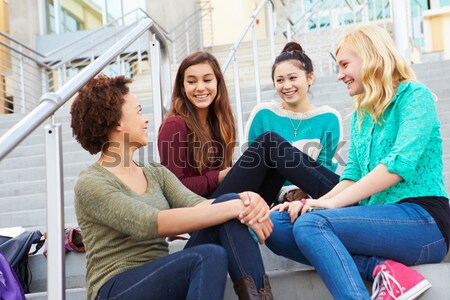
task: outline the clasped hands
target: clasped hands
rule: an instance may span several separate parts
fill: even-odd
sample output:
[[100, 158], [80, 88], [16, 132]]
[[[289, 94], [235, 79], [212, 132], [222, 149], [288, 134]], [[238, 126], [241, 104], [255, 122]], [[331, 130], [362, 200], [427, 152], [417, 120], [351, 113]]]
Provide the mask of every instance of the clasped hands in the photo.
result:
[[279, 212], [287, 211], [290, 217], [291, 222], [294, 223], [297, 218], [308, 211], [308, 209], [313, 208], [318, 208], [331, 209], [337, 207], [332, 199], [313, 199], [301, 198], [303, 199], [298, 199], [291, 201], [287, 201], [277, 205], [272, 208], [271, 211], [281, 211]]
[[259, 194], [253, 192], [247, 191], [249, 192], [243, 192], [239, 194], [242, 201], [245, 207], [243, 211], [239, 214], [238, 218], [242, 224], [244, 224], [251, 228], [256, 234], [258, 236], [260, 244], [264, 244], [265, 240], [269, 237], [271, 233], [273, 228], [273, 224], [270, 218], [270, 209], [266, 202]]

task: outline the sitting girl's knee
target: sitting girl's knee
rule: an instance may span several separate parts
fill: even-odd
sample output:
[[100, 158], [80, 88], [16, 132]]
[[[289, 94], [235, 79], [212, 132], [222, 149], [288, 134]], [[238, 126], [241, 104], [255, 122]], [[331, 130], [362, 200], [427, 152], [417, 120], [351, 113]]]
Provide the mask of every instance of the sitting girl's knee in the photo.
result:
[[328, 225], [327, 219], [323, 216], [317, 213], [306, 213], [301, 216], [294, 222], [293, 229], [293, 233], [296, 239], [300, 239], [304, 238], [307, 239], [316, 231], [321, 230], [322, 227]]

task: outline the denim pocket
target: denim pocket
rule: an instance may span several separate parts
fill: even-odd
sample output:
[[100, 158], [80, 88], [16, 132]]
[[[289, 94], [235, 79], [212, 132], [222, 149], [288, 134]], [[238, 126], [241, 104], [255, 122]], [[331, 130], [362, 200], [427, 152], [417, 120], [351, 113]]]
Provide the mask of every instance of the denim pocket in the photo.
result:
[[428, 244], [423, 246], [422, 247], [420, 255], [418, 259], [414, 264], [414, 265], [431, 263], [438, 263], [442, 261], [445, 257], [446, 255], [446, 246], [445, 239], [443, 238], [439, 240]]

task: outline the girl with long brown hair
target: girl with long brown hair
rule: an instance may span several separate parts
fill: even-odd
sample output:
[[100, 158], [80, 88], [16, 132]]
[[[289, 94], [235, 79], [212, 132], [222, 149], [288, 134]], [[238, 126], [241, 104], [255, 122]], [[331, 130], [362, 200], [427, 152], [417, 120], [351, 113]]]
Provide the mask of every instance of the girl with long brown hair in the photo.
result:
[[224, 78], [221, 72], [219, 64], [214, 56], [207, 52], [195, 52], [184, 59], [178, 70], [174, 85], [171, 108], [159, 131], [158, 145], [162, 164], [169, 168], [189, 189], [202, 196], [209, 196], [218, 186], [228, 172], [231, 166], [235, 139], [235, 127], [228, 94]]

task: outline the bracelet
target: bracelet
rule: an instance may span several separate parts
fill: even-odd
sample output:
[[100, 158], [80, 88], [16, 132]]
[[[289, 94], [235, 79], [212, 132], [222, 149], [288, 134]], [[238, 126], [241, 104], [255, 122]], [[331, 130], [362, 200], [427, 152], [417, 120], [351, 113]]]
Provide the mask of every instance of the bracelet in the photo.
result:
[[307, 199], [304, 198], [299, 201], [301, 202], [303, 206], [307, 203]]

